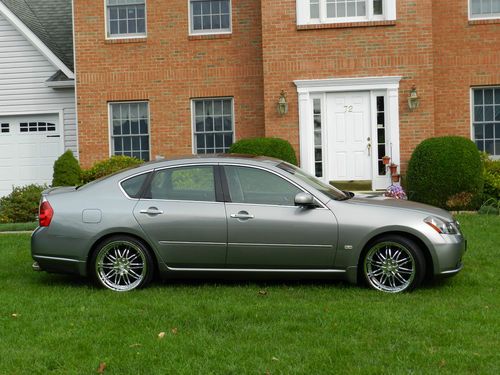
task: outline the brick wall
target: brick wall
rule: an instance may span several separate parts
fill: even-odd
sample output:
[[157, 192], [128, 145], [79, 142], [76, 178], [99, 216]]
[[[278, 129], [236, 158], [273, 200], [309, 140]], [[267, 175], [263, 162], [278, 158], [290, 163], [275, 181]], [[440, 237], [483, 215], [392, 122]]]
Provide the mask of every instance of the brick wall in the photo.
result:
[[148, 100], [150, 107], [151, 156], [161, 155], [166, 156], [192, 154], [192, 136], [190, 98], [227, 96], [234, 97], [235, 113], [235, 131], [238, 138], [264, 135], [262, 51], [260, 0], [233, 1], [233, 31], [231, 35], [215, 38], [188, 38], [188, 2], [184, 0], [147, 0], [147, 38], [142, 40], [105, 41], [104, 0], [74, 0], [76, 46], [77, 88], [80, 160], [85, 166], [109, 156], [108, 101]]
[[470, 92], [471, 87], [477, 86], [500, 85], [500, 20], [486, 21], [468, 21], [468, 6], [467, 1], [456, 1], [451, 8], [449, 3], [444, 1], [435, 1], [433, 5], [434, 37], [435, 107], [435, 123], [436, 135], [460, 135], [466, 137], [471, 137], [471, 128], [470, 105], [471, 101]]

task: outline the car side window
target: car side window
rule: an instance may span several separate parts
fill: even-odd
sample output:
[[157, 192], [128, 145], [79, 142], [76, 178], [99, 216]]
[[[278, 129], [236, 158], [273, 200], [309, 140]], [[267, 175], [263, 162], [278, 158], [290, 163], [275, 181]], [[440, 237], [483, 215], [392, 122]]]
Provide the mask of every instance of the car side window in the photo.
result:
[[233, 166], [224, 166], [225, 170], [231, 201], [235, 203], [242, 203], [259, 204], [274, 205], [295, 206], [295, 195], [302, 191], [294, 185], [282, 178], [270, 172], [256, 168]]
[[150, 173], [144, 173], [130, 178], [122, 182], [121, 185], [126, 194], [131, 198], [139, 198], [140, 192], [141, 194], [141, 189], [143, 185]]
[[212, 166], [191, 166], [187, 167], [170, 168], [158, 171], [156, 173], [152, 180], [149, 193], [149, 198], [154, 199], [175, 200], [198, 201], [216, 201], [214, 177], [214, 170]]

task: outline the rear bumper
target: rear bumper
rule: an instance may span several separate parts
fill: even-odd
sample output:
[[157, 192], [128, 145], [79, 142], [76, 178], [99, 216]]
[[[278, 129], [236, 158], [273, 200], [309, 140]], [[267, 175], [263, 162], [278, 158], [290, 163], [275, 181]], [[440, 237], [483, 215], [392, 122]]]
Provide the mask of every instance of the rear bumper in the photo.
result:
[[86, 272], [86, 262], [72, 259], [55, 257], [38, 255], [32, 254], [32, 258], [38, 265], [39, 269], [36, 269], [36, 271], [44, 271], [56, 273], [60, 273], [73, 274], [85, 276]]

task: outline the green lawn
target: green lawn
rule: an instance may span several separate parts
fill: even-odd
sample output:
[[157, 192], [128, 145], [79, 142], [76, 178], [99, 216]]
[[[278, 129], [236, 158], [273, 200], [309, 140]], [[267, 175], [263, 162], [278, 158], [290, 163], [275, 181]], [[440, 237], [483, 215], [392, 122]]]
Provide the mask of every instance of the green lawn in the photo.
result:
[[[144, 290], [121, 294], [95, 288], [79, 278], [32, 272], [29, 251], [29, 234], [0, 235], [0, 374], [96, 374], [99, 363], [106, 362], [105, 374], [337, 374], [345, 373], [394, 374], [470, 373], [475, 374], [500, 374], [500, 276], [500, 217], [494, 216], [462, 215], [460, 221], [469, 241], [464, 270], [454, 278], [434, 283], [412, 293], [397, 295], [388, 295], [338, 282], [194, 282], [156, 283]], [[158, 338], [159, 332], [166, 332], [162, 340]]]
[[27, 223], [4, 223], [0, 224], [0, 232], [19, 231], [33, 231], [38, 226], [38, 222], [31, 222]]

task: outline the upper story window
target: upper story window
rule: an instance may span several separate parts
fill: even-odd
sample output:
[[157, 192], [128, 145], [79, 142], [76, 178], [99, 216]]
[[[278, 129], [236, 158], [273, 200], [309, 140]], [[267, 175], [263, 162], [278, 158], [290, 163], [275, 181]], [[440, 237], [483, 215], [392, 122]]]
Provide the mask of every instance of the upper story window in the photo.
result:
[[396, 0], [297, 0], [297, 21], [298, 25], [330, 23], [357, 22], [387, 20], [396, 20]]
[[196, 34], [231, 33], [231, 0], [189, 0], [190, 10], [190, 34]]
[[500, 18], [500, 0], [469, 0], [470, 18], [473, 19], [496, 18]]
[[107, 36], [112, 38], [146, 36], [146, 21], [145, 0], [106, 0], [106, 10]]

